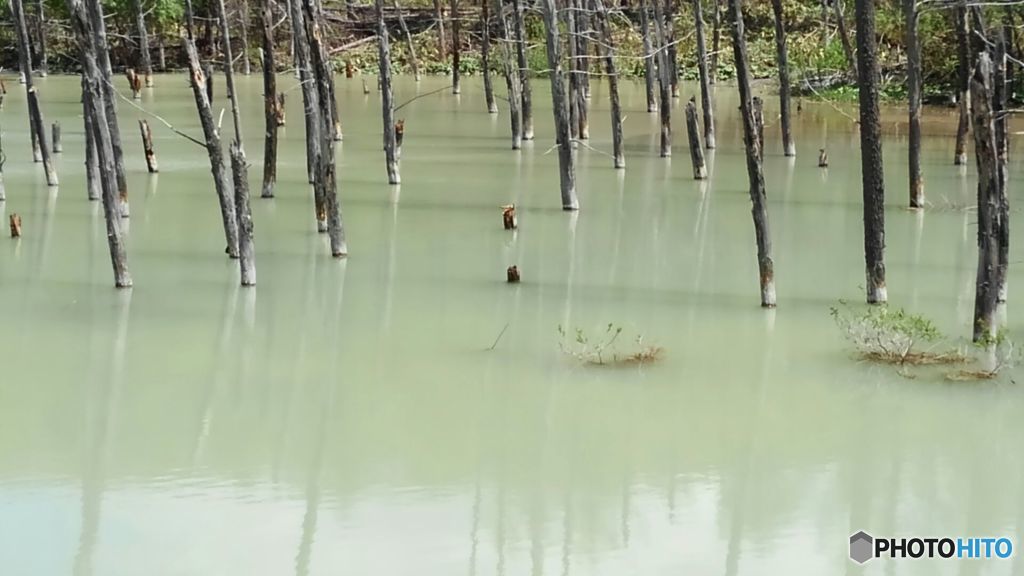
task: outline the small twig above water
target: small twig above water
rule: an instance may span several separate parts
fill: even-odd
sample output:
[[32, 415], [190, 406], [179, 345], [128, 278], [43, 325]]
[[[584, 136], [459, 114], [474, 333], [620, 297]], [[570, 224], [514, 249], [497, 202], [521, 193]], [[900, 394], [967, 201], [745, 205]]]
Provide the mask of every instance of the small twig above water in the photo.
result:
[[491, 346], [486, 350], [490, 351], [494, 350], [506, 331], [509, 325], [510, 324], [506, 323]]

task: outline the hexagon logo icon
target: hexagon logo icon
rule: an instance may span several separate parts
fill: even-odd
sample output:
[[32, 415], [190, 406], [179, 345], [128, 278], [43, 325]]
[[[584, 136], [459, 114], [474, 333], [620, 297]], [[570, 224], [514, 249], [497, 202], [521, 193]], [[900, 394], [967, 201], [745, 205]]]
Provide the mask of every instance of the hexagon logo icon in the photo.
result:
[[874, 557], [873, 550], [873, 539], [870, 535], [863, 531], [859, 531], [849, 537], [849, 558], [859, 564], [863, 564]]

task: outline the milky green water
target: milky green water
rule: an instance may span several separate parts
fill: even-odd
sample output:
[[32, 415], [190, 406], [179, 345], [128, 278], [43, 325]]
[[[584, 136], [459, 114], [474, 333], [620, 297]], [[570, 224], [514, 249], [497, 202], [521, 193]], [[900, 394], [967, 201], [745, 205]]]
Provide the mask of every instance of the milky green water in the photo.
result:
[[[153, 121], [161, 173], [146, 174], [134, 108], [120, 104], [131, 192], [128, 248], [135, 289], [114, 291], [99, 204], [86, 201], [78, 79], [53, 77], [38, 82], [47, 119], [63, 122], [65, 152], [56, 158], [62, 186], [50, 190], [30, 156], [23, 91], [12, 78], [2, 113], [8, 200], [0, 212], [23, 215], [24, 238], [0, 237], [0, 571], [13, 575], [544, 575], [1024, 574], [1022, 554], [1000, 561], [873, 561], [861, 569], [847, 560], [847, 539], [856, 529], [891, 536], [1007, 536], [1024, 547], [1023, 421], [1019, 368], [993, 382], [954, 385], [933, 374], [913, 380], [854, 359], [827, 312], [838, 299], [862, 301], [863, 271], [858, 140], [849, 120], [827, 106], [807, 104], [796, 120], [797, 160], [782, 158], [771, 93], [765, 164], [779, 301], [776, 312], [759, 309], [755, 248], [734, 87], [717, 88], [718, 150], [709, 157], [711, 181], [693, 182], [678, 103], [675, 157], [657, 158], [657, 117], [646, 113], [641, 88], [626, 84], [627, 171], [612, 170], [605, 89], [595, 84], [590, 147], [578, 150], [581, 212], [561, 212], [548, 92], [536, 82], [537, 141], [511, 151], [506, 114], [487, 115], [478, 79], [466, 80], [461, 98], [444, 91], [418, 99], [398, 112], [407, 121], [400, 190], [386, 185], [377, 92], [364, 97], [360, 80], [337, 79], [345, 139], [338, 152], [338, 173], [351, 257], [335, 261], [315, 229], [305, 169], [300, 90], [290, 90], [276, 200], [253, 199], [259, 286], [241, 290], [236, 263], [223, 256], [223, 233], [205, 152]], [[904, 115], [897, 109], [886, 116], [887, 259], [890, 302], [927, 315], [953, 337], [969, 335], [976, 256], [974, 212], [948, 208], [974, 197], [974, 170], [952, 167], [952, 113], [931, 112], [925, 146], [926, 193], [937, 208], [917, 214], [906, 211]], [[598, 332], [610, 322], [665, 350], [658, 363], [612, 369], [581, 365], [559, 351], [558, 325]], [[201, 134], [184, 76], [159, 76], [140, 103], [188, 133]], [[239, 77], [252, 189], [258, 190], [262, 152], [261, 80]], [[1024, 277], [1016, 265], [1011, 269], [1008, 328], [1024, 334], [1016, 303], [1024, 301]], [[397, 84], [397, 101], [444, 86], [444, 78]], [[501, 230], [499, 205], [519, 205], [520, 231]], [[515, 263], [523, 274], [520, 286], [504, 284], [505, 268]], [[817, 149], [827, 146], [833, 163], [826, 173], [816, 167]], [[220, 78], [216, 104], [227, 106]], [[1014, 153], [1011, 180], [1022, 171]]]

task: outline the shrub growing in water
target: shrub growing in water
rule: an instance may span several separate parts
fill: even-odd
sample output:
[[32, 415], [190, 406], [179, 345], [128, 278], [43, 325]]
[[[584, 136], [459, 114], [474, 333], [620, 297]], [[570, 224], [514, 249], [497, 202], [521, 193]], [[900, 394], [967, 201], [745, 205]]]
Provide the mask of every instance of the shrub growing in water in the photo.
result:
[[601, 335], [590, 338], [582, 328], [576, 328], [571, 336], [560, 324], [557, 329], [560, 336], [559, 346], [563, 353], [585, 364], [596, 365], [611, 365], [642, 364], [655, 361], [660, 358], [663, 348], [645, 344], [642, 335], [637, 335], [627, 349], [619, 349], [620, 336], [623, 332], [623, 327], [609, 323]]

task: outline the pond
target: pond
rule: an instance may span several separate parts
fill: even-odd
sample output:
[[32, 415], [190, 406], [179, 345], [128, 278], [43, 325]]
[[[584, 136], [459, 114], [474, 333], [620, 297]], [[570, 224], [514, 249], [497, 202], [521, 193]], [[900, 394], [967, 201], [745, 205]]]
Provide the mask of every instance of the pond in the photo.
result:
[[[718, 150], [709, 155], [710, 181], [692, 180], [681, 107], [697, 87], [686, 83], [674, 109], [675, 156], [657, 157], [658, 115], [647, 113], [640, 84], [623, 85], [627, 170], [612, 170], [606, 86], [594, 86], [589, 144], [578, 149], [580, 212], [561, 211], [547, 83], [535, 81], [537, 139], [512, 152], [506, 112], [487, 114], [479, 78], [466, 79], [459, 98], [444, 90], [445, 78], [397, 81], [396, 98], [406, 125], [401, 188], [386, 185], [377, 91], [364, 95], [360, 78], [336, 80], [345, 138], [338, 151], [339, 188], [351, 255], [332, 260], [325, 235], [317, 235], [305, 170], [301, 91], [289, 90], [276, 199], [253, 198], [258, 286], [239, 288], [237, 263], [225, 258], [219, 213], [205, 152], [151, 118], [161, 173], [147, 175], [137, 121], [146, 115], [123, 102], [119, 106], [132, 201], [127, 237], [134, 289], [114, 290], [100, 205], [86, 200], [78, 78], [52, 77], [38, 81], [44, 115], [64, 126], [64, 152], [56, 157], [61, 187], [47, 189], [40, 165], [31, 162], [23, 91], [10, 76], [2, 122], [7, 200], [0, 213], [23, 216], [23, 238], [0, 237], [0, 568], [3, 574], [485, 575], [826, 574], [1007, 574], [1024, 572], [1022, 555], [1000, 562], [877, 561], [858, 568], [847, 559], [847, 537], [857, 530], [892, 536], [1007, 536], [1024, 546], [1024, 426], [1020, 368], [987, 383], [951, 383], [936, 375], [908, 380], [892, 368], [859, 362], [828, 315], [837, 300], [864, 300], [859, 138], [845, 110], [805, 101], [794, 125], [799, 157], [782, 157], [775, 98], [767, 88], [766, 180], [775, 252], [778, 310], [760, 309], [755, 249], [735, 87], [717, 87]], [[895, 107], [884, 113], [888, 289], [891, 304], [924, 314], [954, 338], [970, 334], [976, 259], [975, 171], [952, 166], [954, 111], [927, 111], [924, 165], [929, 211], [907, 212], [905, 113]], [[662, 351], [656, 362], [615, 367], [586, 365], [562, 353], [558, 327], [600, 338], [610, 324]], [[163, 75], [139, 103], [184, 132], [202, 134], [185, 76]], [[252, 189], [258, 192], [262, 158], [261, 80], [238, 77]], [[1016, 307], [1024, 298], [1024, 273], [1011, 266], [1008, 323], [1010, 335], [1024, 333]], [[518, 204], [519, 230], [502, 230], [500, 205]], [[1013, 147], [1011, 182], [1021, 176], [1020, 149]], [[523, 282], [505, 284], [505, 269], [516, 264]], [[832, 166], [817, 168], [818, 148], [828, 148]], [[223, 81], [217, 78], [215, 105], [226, 108]]]

